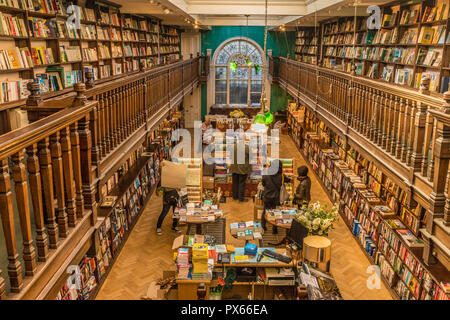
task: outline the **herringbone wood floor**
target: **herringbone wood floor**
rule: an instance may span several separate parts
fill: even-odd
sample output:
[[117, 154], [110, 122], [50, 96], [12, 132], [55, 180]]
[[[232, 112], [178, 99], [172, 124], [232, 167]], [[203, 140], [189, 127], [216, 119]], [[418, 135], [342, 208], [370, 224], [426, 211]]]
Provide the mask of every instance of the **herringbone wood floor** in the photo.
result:
[[[175, 270], [171, 247], [173, 239], [178, 235], [170, 231], [171, 221], [169, 215], [163, 223], [163, 236], [157, 236], [155, 232], [155, 226], [162, 204], [161, 198], [154, 195], [150, 200], [146, 208], [128, 239], [96, 299], [114, 300], [119, 299], [139, 299], [146, 294], [149, 284], [153, 281], [161, 277], [164, 270]], [[329, 237], [332, 242], [332, 250], [331, 271], [340, 289], [343, 298], [347, 300], [354, 299], [384, 300], [392, 298], [382, 282], [380, 289], [367, 289], [366, 282], [369, 276], [365, 271], [370, 264], [340, 217]], [[229, 226], [229, 222], [247, 221], [253, 219], [253, 206], [252, 202], [241, 204], [228, 199], [226, 204], [221, 205]], [[289, 158], [294, 158], [297, 166], [306, 164], [292, 141], [288, 136], [281, 136], [280, 157]], [[312, 201], [318, 201], [331, 204], [329, 199], [314, 175], [310, 173], [312, 181]], [[234, 239], [231, 235], [227, 234], [227, 242], [241, 246], [243, 241]], [[280, 230], [280, 239], [284, 234], [284, 230]], [[187, 227], [182, 227], [184, 233]]]

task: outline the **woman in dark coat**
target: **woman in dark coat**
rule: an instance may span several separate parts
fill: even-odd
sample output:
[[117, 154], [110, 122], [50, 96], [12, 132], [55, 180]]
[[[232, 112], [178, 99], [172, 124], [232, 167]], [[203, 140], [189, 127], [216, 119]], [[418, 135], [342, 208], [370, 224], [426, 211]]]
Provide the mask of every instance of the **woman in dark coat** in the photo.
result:
[[[280, 160], [276, 159], [271, 163], [276, 167], [278, 164], [278, 170], [276, 174], [270, 175], [263, 175], [262, 180], [262, 184], [264, 188], [262, 195], [264, 206], [261, 222], [263, 228], [266, 232], [266, 223], [265, 214], [267, 209], [274, 209], [280, 205], [280, 192], [283, 181], [282, 169], [282, 164]], [[276, 234], [277, 232], [277, 227], [273, 227], [273, 233]], [[290, 182], [290, 179], [285, 177], [285, 182]]]
[[297, 179], [299, 182], [298, 186], [297, 186], [294, 198], [294, 203], [298, 204], [298, 208], [300, 208], [305, 205], [308, 206], [309, 203], [311, 199], [310, 193], [311, 187], [311, 180], [308, 176], [308, 168], [305, 166], [301, 166], [296, 170], [298, 171], [298, 175]]

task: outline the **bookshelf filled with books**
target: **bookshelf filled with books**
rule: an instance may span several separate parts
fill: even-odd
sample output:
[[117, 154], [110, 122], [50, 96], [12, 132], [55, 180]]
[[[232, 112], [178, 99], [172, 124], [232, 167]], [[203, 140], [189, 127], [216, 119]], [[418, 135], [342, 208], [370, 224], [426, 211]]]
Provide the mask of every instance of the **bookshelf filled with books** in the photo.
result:
[[314, 27], [298, 27], [296, 31], [296, 37], [295, 60], [316, 65], [318, 60], [320, 46], [319, 41], [320, 38], [319, 33], [319, 29]]
[[0, 41], [2, 45], [0, 52], [0, 104], [22, 105], [29, 94], [26, 86], [29, 81], [37, 81], [40, 85], [41, 93], [44, 98], [48, 96], [67, 91], [77, 82], [85, 81], [85, 72], [93, 72], [95, 81], [106, 81], [128, 73], [176, 62], [181, 58], [179, 29], [171, 26], [164, 26], [155, 18], [151, 17], [120, 13], [120, 6], [108, 1], [94, 0], [82, 0], [71, 2], [60, 0], [51, 1], [47, 0], [0, 0]]
[[[309, 163], [333, 202], [339, 202], [341, 216], [370, 262], [379, 266], [383, 280], [395, 298], [411, 300], [446, 300], [450, 298], [443, 288], [443, 283], [449, 282], [447, 269], [439, 262], [433, 265], [426, 265], [422, 258], [423, 244], [419, 230], [426, 224], [426, 210], [413, 199], [409, 199], [409, 195], [389, 173], [383, 171], [372, 161], [359, 152], [357, 146], [346, 145], [341, 137], [335, 133], [311, 112], [307, 109], [302, 121], [295, 115], [289, 112], [291, 136], [303, 131], [305, 137], [294, 139], [297, 146]], [[298, 141], [304, 141], [302, 146]], [[304, 129], [299, 131], [298, 127]]]
[[[322, 61], [322, 66], [334, 70], [349, 73], [354, 68], [356, 75], [414, 89], [420, 89], [421, 81], [425, 75], [430, 79], [430, 91], [437, 94], [446, 92], [449, 88], [450, 74], [450, 51], [449, 14], [450, 6], [446, 0], [420, 0], [418, 1], [396, 1], [381, 7], [381, 24], [379, 29], [374, 28], [368, 29], [368, 18], [363, 16], [351, 17], [339, 17], [326, 20], [319, 24], [322, 34], [318, 61]], [[313, 63], [303, 59], [299, 60], [296, 56], [296, 60], [308, 63]]]

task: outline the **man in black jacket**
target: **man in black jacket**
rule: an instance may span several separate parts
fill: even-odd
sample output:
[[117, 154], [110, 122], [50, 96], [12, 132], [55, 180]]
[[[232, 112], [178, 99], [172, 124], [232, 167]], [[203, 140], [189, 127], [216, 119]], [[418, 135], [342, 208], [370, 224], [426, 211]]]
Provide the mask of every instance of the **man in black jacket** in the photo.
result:
[[[264, 230], [266, 231], [266, 220], [265, 218], [266, 210], [271, 209], [275, 209], [280, 203], [280, 192], [283, 181], [282, 172], [282, 164], [280, 160], [276, 159], [277, 160], [272, 161], [271, 168], [277, 168], [277, 173], [270, 175], [263, 175], [262, 180], [262, 184], [264, 188], [262, 195], [264, 206], [264, 210], [261, 219], [261, 223]], [[276, 234], [277, 232], [277, 227], [273, 227], [273, 233]]]
[[[233, 199], [241, 202], [245, 202], [245, 189], [247, 176], [252, 172], [252, 165], [250, 164], [249, 147], [244, 140], [245, 139], [243, 134], [240, 134], [237, 140], [234, 145], [234, 155], [232, 164], [230, 166], [229, 170], [232, 175], [232, 189]], [[238, 157], [238, 152], [241, 152], [245, 150], [245, 159], [242, 159], [242, 157]]]

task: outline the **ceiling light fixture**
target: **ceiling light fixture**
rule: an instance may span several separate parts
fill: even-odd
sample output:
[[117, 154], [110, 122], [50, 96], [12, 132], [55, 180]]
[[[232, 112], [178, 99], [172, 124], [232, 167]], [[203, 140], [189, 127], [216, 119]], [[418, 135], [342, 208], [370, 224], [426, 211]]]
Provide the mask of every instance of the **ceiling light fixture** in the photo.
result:
[[171, 13], [171, 10], [165, 7], [163, 7], [163, 10], [164, 14], [168, 14]]

